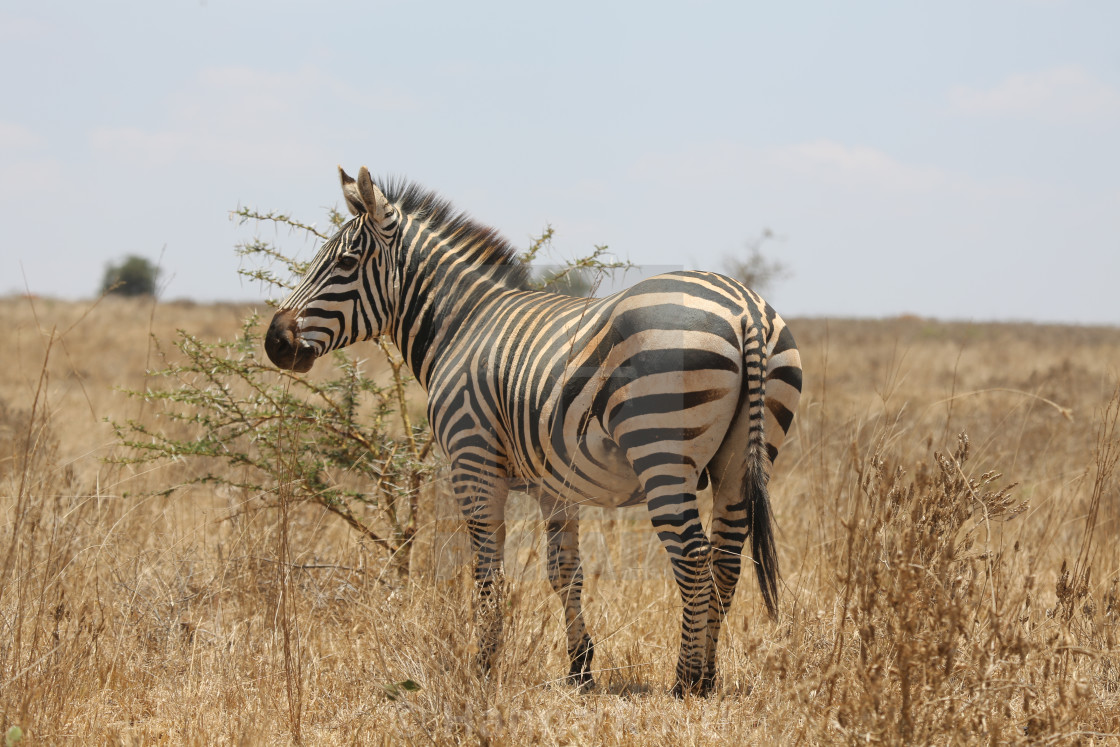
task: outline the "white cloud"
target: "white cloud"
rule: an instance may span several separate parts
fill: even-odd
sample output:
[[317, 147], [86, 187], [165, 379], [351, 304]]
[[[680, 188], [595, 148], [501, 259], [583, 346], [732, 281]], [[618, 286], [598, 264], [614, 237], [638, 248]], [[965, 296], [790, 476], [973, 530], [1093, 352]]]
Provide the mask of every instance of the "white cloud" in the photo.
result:
[[950, 107], [958, 113], [982, 116], [1011, 117], [1025, 117], [1050, 123], [1067, 124], [1116, 123], [1120, 118], [1120, 91], [1095, 77], [1079, 65], [1067, 65], [1036, 73], [1016, 75], [989, 89], [958, 87], [949, 90]]
[[904, 163], [877, 149], [865, 146], [852, 146], [829, 140], [817, 140], [773, 149], [767, 154], [777, 167], [811, 175], [818, 179], [841, 183], [854, 187], [871, 187], [887, 190], [919, 191], [943, 187], [949, 182], [949, 176], [940, 169]]
[[[228, 67], [203, 70], [189, 86], [168, 96], [164, 103], [164, 125], [153, 128], [131, 126], [100, 128], [90, 133], [92, 147], [132, 162], [151, 167], [161, 167], [185, 161], [212, 163], [251, 168], [292, 168], [304, 165], [319, 165], [328, 158], [321, 148], [340, 129], [360, 124], [371, 112], [411, 107], [412, 100], [392, 93], [368, 96], [313, 68], [290, 73], [269, 73], [245, 67]], [[339, 111], [348, 113], [351, 119], [339, 118]]]
[[51, 34], [51, 27], [41, 19], [10, 15], [6, 13], [0, 13], [0, 41], [9, 42], [25, 42], [43, 38]]
[[61, 164], [53, 157], [6, 164], [0, 171], [0, 200], [31, 199], [33, 195], [57, 189], [63, 178], [64, 172]]
[[43, 155], [43, 149], [47, 142], [46, 138], [26, 126], [0, 120], [0, 199], [8, 200], [55, 188], [62, 169], [57, 160]]
[[46, 140], [41, 135], [24, 126], [10, 122], [0, 121], [0, 150], [23, 150], [36, 148], [45, 144]]
[[765, 176], [768, 180], [778, 179], [784, 183], [795, 182], [853, 190], [911, 193], [944, 189], [954, 184], [959, 178], [938, 168], [899, 161], [882, 150], [860, 145], [849, 145], [825, 139], [765, 148], [752, 148], [733, 143], [714, 143], [673, 154], [652, 154], [640, 160], [634, 167], [635, 176], [646, 178], [662, 175], [689, 182], [703, 181], [752, 180]]

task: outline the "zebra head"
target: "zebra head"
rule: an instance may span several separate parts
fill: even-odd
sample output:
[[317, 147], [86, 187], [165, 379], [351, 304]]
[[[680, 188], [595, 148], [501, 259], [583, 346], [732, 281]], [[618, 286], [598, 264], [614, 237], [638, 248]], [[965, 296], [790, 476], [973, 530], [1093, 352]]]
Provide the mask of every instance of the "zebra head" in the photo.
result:
[[379, 336], [387, 324], [390, 311], [387, 252], [394, 242], [400, 220], [399, 212], [373, 182], [367, 169], [363, 165], [356, 181], [339, 168], [344, 197], [353, 216], [319, 251], [306, 274], [275, 314], [265, 337], [265, 349], [271, 361], [278, 367], [303, 372], [308, 371], [318, 357], [332, 350]]

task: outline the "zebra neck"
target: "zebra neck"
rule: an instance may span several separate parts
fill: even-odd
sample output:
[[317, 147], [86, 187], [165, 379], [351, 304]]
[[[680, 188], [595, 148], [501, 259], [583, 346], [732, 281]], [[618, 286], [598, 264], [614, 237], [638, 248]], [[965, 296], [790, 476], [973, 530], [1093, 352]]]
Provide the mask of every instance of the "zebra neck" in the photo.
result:
[[393, 339], [418, 382], [427, 390], [432, 368], [450, 347], [450, 341], [461, 335], [470, 335], [471, 316], [484, 304], [499, 295], [518, 290], [511, 281], [507, 258], [495, 256], [484, 243], [448, 240], [432, 232], [422, 231], [411, 241], [402, 242], [398, 261], [399, 293], [396, 317], [392, 332]]

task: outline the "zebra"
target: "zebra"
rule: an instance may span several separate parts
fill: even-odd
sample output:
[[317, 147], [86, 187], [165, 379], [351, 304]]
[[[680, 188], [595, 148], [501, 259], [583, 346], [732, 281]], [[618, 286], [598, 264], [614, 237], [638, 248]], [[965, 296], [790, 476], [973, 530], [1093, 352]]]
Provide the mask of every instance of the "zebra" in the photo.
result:
[[[539, 502], [546, 525], [548, 578], [563, 607], [570, 667], [565, 680], [580, 688], [593, 687], [593, 645], [580, 608], [583, 580], [578, 542], [580, 505], [627, 506], [645, 503], [651, 523], [667, 554], [684, 606], [674, 695], [709, 694], [715, 681], [718, 636], [740, 574], [743, 548], [748, 536], [763, 601], [772, 620], [777, 617], [779, 569], [767, 486], [773, 463], [794, 418], [803, 380], [799, 353], [788, 326], [762, 298], [737, 281], [711, 272], [683, 271], [654, 276], [608, 298], [584, 299], [530, 289], [528, 271], [508, 241], [455, 209], [435, 193], [403, 179], [374, 181], [364, 165], [355, 180], [339, 167], [343, 195], [352, 216], [322, 247], [271, 321], [264, 342], [269, 359], [280, 368], [306, 372], [326, 352], [387, 334], [428, 396], [428, 421], [448, 463], [451, 488], [466, 521], [475, 564], [476, 665], [488, 672], [501, 635], [505, 506], [509, 489], [530, 492]], [[710, 484], [714, 503], [709, 535], [703, 527], [696, 495]]]

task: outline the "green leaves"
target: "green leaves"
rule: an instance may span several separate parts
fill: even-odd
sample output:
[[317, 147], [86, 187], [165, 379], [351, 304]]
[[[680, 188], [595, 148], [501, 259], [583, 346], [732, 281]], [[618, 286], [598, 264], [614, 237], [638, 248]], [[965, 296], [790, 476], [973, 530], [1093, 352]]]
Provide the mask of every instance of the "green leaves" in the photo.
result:
[[[343, 352], [333, 353], [325, 380], [315, 381], [264, 363], [257, 352], [264, 328], [259, 314], [245, 320], [240, 336], [230, 341], [208, 342], [181, 330], [173, 342], [175, 352], [168, 352], [158, 340], [153, 341], [163, 368], [150, 372], [152, 383], [147, 390], [127, 393], [157, 407], [160, 417], [113, 424], [119, 439], [131, 452], [115, 461], [124, 463], [191, 462], [193, 475], [186, 482], [224, 485], [272, 503], [280, 484], [292, 490], [295, 499], [320, 504], [395, 557], [408, 557], [407, 548], [415, 533], [415, 501], [419, 486], [433, 468], [415, 451], [416, 433], [409, 439], [395, 434], [410, 431], [406, 414], [399, 412], [398, 381], [385, 387], [366, 375], [360, 362]], [[403, 388], [407, 377], [398, 367], [393, 373]]]
[[385, 683], [381, 685], [389, 701], [395, 701], [404, 696], [405, 693], [419, 691], [422, 687], [412, 679], [408, 679], [395, 683]]

